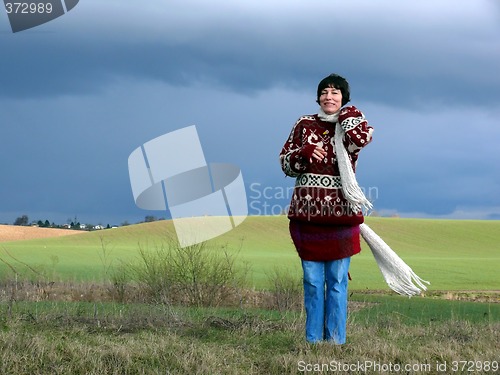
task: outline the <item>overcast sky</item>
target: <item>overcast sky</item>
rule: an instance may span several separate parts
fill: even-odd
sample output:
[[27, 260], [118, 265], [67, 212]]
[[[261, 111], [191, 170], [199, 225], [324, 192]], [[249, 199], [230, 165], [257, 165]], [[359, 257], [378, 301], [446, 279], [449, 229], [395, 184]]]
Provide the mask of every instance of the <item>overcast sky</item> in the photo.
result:
[[357, 176], [381, 215], [468, 219], [500, 219], [500, 6], [497, 0], [344, 1], [336, 0], [241, 1], [163, 0], [134, 1], [126, 0], [83, 0], [66, 15], [33, 29], [12, 33], [6, 13], [0, 14], [0, 180], [0, 223], [11, 223], [24, 213], [31, 219], [63, 223], [76, 216], [80, 222], [110, 224], [142, 221], [146, 215], [165, 216], [162, 212], [146, 211], [135, 207], [128, 174], [129, 153], [147, 141], [189, 125], [196, 125], [207, 161], [229, 163], [241, 167], [251, 214], [274, 214], [288, 204], [293, 179], [283, 177], [277, 156], [298, 116], [317, 112], [316, 87], [321, 78], [335, 71], [350, 80], [352, 104], [361, 109], [375, 130], [373, 142], [360, 154]]

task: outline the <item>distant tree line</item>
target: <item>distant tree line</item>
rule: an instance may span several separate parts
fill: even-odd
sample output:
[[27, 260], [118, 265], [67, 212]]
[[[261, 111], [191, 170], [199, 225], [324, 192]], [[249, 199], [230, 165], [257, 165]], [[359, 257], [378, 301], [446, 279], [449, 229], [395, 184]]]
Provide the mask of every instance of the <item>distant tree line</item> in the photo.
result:
[[[40, 227], [55, 228], [64, 228], [82, 230], [107, 229], [113, 227], [108, 224], [105, 227], [101, 225], [81, 224], [75, 216], [74, 220], [68, 219], [69, 224], [56, 225], [53, 221], [52, 224], [49, 220], [41, 221], [43, 220], [33, 221], [30, 223], [29, 217], [27, 215], [23, 215], [16, 218], [13, 225], [18, 226], [27, 226], [32, 225]], [[145, 216], [144, 222], [148, 223], [156, 221], [165, 220], [164, 218], [158, 218], [149, 214], [148, 216]], [[120, 226], [125, 226], [130, 225], [130, 222], [124, 221]]]
[[27, 215], [23, 215], [16, 218], [13, 225], [18, 226], [29, 226], [29, 225], [47, 228], [62, 228], [80, 230], [110, 229], [111, 227], [108, 223], [106, 227], [102, 225], [82, 224], [76, 219], [67, 224], [57, 225], [53, 222], [52, 223], [48, 220], [42, 221], [43, 220], [33, 221], [30, 223], [29, 217]]
[[16, 218], [15, 222], [14, 220], [14, 225], [19, 226], [24, 226], [28, 225], [29, 221], [29, 219], [27, 215], [23, 215], [20, 217]]

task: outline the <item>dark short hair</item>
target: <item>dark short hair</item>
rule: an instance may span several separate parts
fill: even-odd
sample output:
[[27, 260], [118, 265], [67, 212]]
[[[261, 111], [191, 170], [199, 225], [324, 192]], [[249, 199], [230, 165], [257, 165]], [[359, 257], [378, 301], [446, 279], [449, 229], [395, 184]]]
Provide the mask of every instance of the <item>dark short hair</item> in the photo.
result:
[[316, 101], [319, 105], [319, 100], [321, 93], [324, 89], [328, 87], [332, 87], [340, 90], [342, 94], [342, 107], [350, 101], [350, 91], [349, 84], [346, 79], [339, 75], [335, 74], [330, 74], [330, 75], [321, 80], [319, 84], [317, 90], [317, 99]]

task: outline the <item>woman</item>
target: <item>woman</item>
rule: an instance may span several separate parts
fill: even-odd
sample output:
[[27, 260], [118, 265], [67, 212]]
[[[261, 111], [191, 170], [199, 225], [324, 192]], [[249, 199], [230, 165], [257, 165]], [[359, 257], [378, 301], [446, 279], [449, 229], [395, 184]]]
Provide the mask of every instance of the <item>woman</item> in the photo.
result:
[[[350, 91], [348, 82], [341, 76], [332, 73], [319, 83], [317, 90], [317, 102], [320, 106], [318, 114], [303, 116], [296, 122], [280, 154], [281, 167], [286, 175], [297, 178], [288, 214], [290, 234], [302, 262], [304, 291], [304, 300], [306, 312], [306, 341], [313, 343], [325, 340], [338, 344], [344, 344], [346, 340], [347, 296], [348, 273], [350, 262], [350, 257], [360, 252], [360, 225], [364, 220], [360, 205], [351, 197], [348, 189], [341, 185], [349, 179], [341, 176], [342, 163], [339, 163], [340, 153], [348, 156], [341, 160], [345, 164], [350, 163], [354, 172], [360, 150], [371, 141], [373, 129], [366, 121], [363, 114], [353, 106], [344, 107], [350, 100]], [[334, 144], [336, 134], [338, 142]]]

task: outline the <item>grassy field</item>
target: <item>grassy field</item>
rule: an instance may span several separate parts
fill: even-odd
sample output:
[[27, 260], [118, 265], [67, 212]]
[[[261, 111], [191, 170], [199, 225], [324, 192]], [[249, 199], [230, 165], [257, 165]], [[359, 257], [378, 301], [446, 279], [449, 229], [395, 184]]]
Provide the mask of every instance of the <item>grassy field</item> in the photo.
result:
[[[500, 283], [497, 266], [500, 262], [500, 221], [465, 221], [387, 218], [367, 218], [368, 223], [413, 269], [420, 277], [431, 282], [430, 290], [498, 290]], [[0, 257], [18, 269], [26, 268], [21, 262], [54, 275], [63, 280], [100, 280], [105, 269], [111, 265], [136, 261], [139, 249], [153, 250], [175, 237], [172, 222], [163, 221], [85, 233], [79, 235], [27, 241], [3, 242], [0, 248]], [[229, 252], [238, 253], [238, 260], [251, 268], [250, 287], [264, 288], [268, 286], [268, 274], [278, 267], [300, 273], [300, 263], [289, 237], [287, 217], [249, 217], [233, 231], [208, 242], [215, 249], [226, 248]], [[363, 243], [363, 252], [354, 257], [351, 264], [352, 281], [350, 285], [351, 290], [388, 289], [367, 246]], [[4, 274], [9, 272], [7, 265], [2, 263], [0, 269]]]
[[348, 342], [341, 346], [327, 344], [309, 345], [304, 340], [304, 317], [300, 311], [280, 312], [268, 310], [244, 309], [174, 308], [163, 305], [100, 303], [64, 303], [46, 302], [16, 303], [9, 311], [4, 303], [0, 305], [0, 373], [22, 375], [51, 374], [229, 374], [281, 375], [286, 374], [399, 374], [497, 374], [499, 370], [498, 348], [500, 344], [500, 305], [414, 298], [410, 300], [395, 296], [370, 296], [366, 305], [351, 310], [348, 321]]
[[[422, 374], [495, 374], [500, 372], [500, 315], [498, 266], [500, 259], [500, 221], [454, 221], [369, 218], [367, 222], [420, 276], [432, 282], [430, 291], [423, 296], [409, 299], [390, 293], [368, 248], [352, 259], [347, 345], [337, 346], [326, 343], [311, 345], [304, 340], [304, 316], [300, 283], [286, 299], [290, 304], [284, 308], [274, 304], [270, 275], [276, 269], [289, 271], [292, 277], [300, 279], [299, 261], [289, 238], [286, 217], [249, 217], [236, 229], [212, 241], [210, 251], [227, 251], [235, 255], [239, 265], [250, 264], [252, 272], [248, 280], [245, 298], [217, 308], [148, 301], [141, 302], [142, 289], [128, 289], [126, 293], [138, 293], [140, 297], [127, 303], [109, 298], [115, 290], [109, 282], [109, 271], [120, 265], [139, 262], [139, 248], [152, 253], [172, 239], [174, 232], [170, 222], [156, 222], [56, 238], [0, 243], [0, 285], [0, 374], [32, 375], [41, 374], [260, 374]], [[34, 281], [14, 278], [15, 271]], [[44, 288], [51, 289], [50, 299]]]

